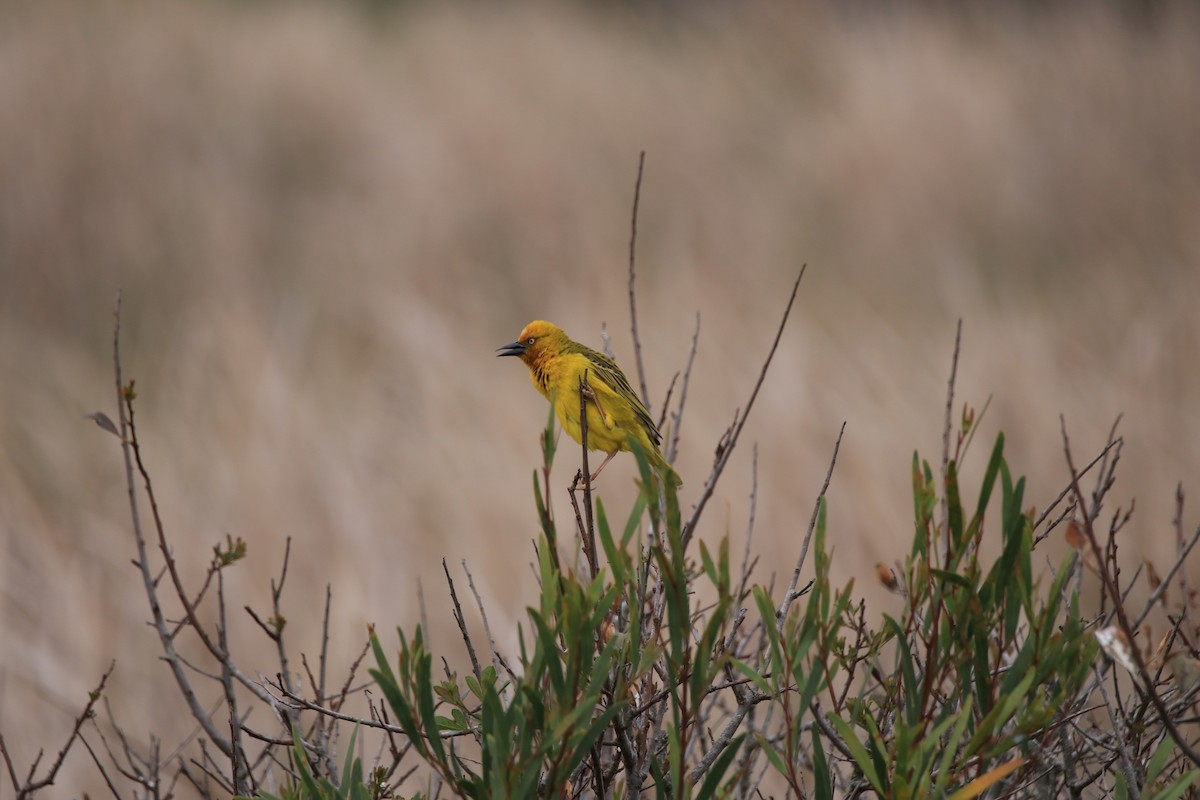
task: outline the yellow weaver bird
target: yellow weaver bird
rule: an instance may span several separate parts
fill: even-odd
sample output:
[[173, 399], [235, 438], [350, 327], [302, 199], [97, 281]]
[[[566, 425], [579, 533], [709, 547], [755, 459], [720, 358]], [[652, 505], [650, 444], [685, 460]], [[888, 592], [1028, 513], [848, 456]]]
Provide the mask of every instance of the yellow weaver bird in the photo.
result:
[[675, 486], [682, 485], [679, 477], [660, 452], [661, 436], [649, 414], [620, 369], [612, 359], [572, 340], [558, 327], [550, 322], [535, 320], [524, 328], [517, 340], [498, 349], [498, 356], [518, 356], [530, 370], [533, 384], [554, 406], [558, 422], [576, 442], [581, 442], [581, 432], [579, 383], [585, 372], [590, 391], [585, 391], [589, 450], [603, 451], [608, 455], [590, 478], [594, 482], [604, 467], [619, 451], [631, 451], [630, 440], [636, 441], [656, 471], [670, 479]]

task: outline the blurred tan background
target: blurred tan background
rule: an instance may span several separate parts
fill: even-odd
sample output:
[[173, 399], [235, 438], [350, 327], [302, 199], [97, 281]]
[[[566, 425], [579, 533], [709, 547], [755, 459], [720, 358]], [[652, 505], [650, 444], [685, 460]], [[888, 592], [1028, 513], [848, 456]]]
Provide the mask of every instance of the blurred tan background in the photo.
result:
[[[265, 609], [287, 536], [295, 540], [285, 608], [293, 647], [316, 654], [323, 587], [334, 587], [332, 648], [344, 665], [374, 620], [385, 634], [418, 622], [417, 581], [422, 581], [436, 649], [461, 657], [439, 562], [468, 559], [503, 646], [536, 591], [528, 567], [536, 524], [530, 480], [547, 411], [521, 365], [492, 355], [532, 318], [549, 318], [595, 348], [606, 322], [618, 361], [634, 375], [626, 286], [629, 213], [639, 150], [648, 151], [638, 241], [640, 325], [655, 416], [672, 374], [684, 365], [697, 311], [703, 322], [680, 445], [685, 504], [700, 492], [718, 437], [748, 395], [800, 264], [810, 266], [771, 373], [700, 535], [711, 542], [730, 529], [738, 553], [749, 505], [751, 444], [759, 443], [758, 580], [789, 570], [841, 422], [849, 423], [829, 501], [835, 573], [876, 598], [872, 564], [904, 557], [911, 529], [910, 455], [936, 460], [955, 319], [965, 319], [958, 397], [978, 407], [994, 396], [967, 473], [973, 486], [996, 431], [1006, 431], [1013, 469], [1032, 478], [1027, 502], [1043, 508], [1065, 483], [1057, 415], [1066, 414], [1080, 461], [1097, 452], [1118, 412], [1127, 443], [1113, 500], [1138, 500], [1125, 555], [1169, 562], [1174, 485], [1200, 489], [1200, 31], [1194, 14], [1166, 9], [1146, 17], [1084, 4], [1055, 13], [945, 14], [925, 6], [878, 10], [770, 3], [656, 7], [536, 4], [378, 7], [349, 4], [77, 2], [0, 6], [0, 722], [21, 764], [59, 745], [88, 690], [115, 657], [110, 699], [135, 740], [159, 732], [168, 746], [191, 727], [157, 652], [135, 568], [118, 442], [81, 417], [115, 410], [110, 358], [113, 299], [123, 288], [125, 373], [138, 381], [141, 434], [168, 528], [192, 582], [226, 533], [245, 538], [250, 555], [230, 576], [231, 603]], [[606, 469], [600, 493], [619, 518], [631, 496], [632, 458]], [[246, 617], [237, 617], [243, 665], [273, 674], [275, 664]], [[63, 792], [97, 791], [95, 772], [81, 749], [69, 759]], [[576, 456], [564, 447], [553, 481], [560, 519]]]

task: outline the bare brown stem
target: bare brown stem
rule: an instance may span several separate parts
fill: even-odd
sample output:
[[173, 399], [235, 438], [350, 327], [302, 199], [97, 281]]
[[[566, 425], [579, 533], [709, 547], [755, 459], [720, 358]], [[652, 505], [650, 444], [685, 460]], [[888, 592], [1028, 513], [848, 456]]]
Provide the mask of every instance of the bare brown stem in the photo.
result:
[[777, 332], [746, 406], [746, 411], [739, 416], [735, 415], [735, 421], [727, 432], [718, 446], [714, 464], [700, 497], [691, 515], [682, 530], [682, 543], [685, 549], [693, 536], [695, 527], [735, 447], [762, 385], [785, 328], [807, 266], [803, 264], [794, 284]]
[[672, 415], [673, 423], [671, 433], [671, 439], [665, 457], [668, 462], [673, 464], [678, 454], [678, 446], [690, 377], [698, 347], [698, 338], [700, 331], [701, 317], [698, 311], [696, 317], [696, 324], [683, 377], [677, 408]]
[[637, 319], [635, 280], [635, 272], [637, 228], [637, 221], [645, 159], [645, 150], [639, 154], [638, 168], [631, 219], [631, 234], [629, 248], [628, 292], [629, 296], [632, 336], [635, 353], [636, 364], [643, 403], [649, 408], [650, 398], [645, 375]]
[[781, 632], [788, 612], [792, 603], [799, 595], [796, 590], [803, 565], [806, 559], [817, 520], [821, 503], [826, 494], [831, 481], [846, 423], [842, 423], [828, 470], [814, 506], [808, 527], [786, 592], [781, 602], [776, 619], [777, 629]]
[[45, 774], [40, 777], [35, 777], [44, 752], [40, 750], [24, 779], [19, 778], [3, 735], [0, 733], [0, 750], [16, 796], [16, 800], [25, 800], [32, 797], [40, 790], [53, 784], [63, 764], [75, 741], [81, 737], [81, 730], [84, 722], [92, 717], [94, 706], [101, 697], [108, 679], [115, 667], [114, 661], [102, 676], [97, 686], [89, 693], [88, 700], [80, 714], [76, 717], [69, 736]]
[[[1113, 603], [1120, 628], [1129, 644], [1128, 650], [1134, 661], [1144, 691], [1160, 716], [1163, 725], [1181, 752], [1196, 766], [1200, 766], [1200, 756], [1180, 732], [1164, 702], [1158, 694], [1149, 675], [1141, 649], [1137, 646], [1135, 632], [1126, 613], [1120, 592], [1109, 569], [1104, 566], [1106, 562], [1095, 533], [1091, 514], [1084, 514], [1083, 519], [1084, 532], [1097, 562], [1097, 571]], [[1080, 508], [1085, 508], [1085, 500], [1079, 484], [1079, 477], [1073, 462], [1064, 416], [1059, 415], [1066, 459], [1076, 500]], [[1094, 512], [1098, 513], [1100, 499], [1097, 495]]]
[[445, 558], [442, 559], [443, 568], [448, 584], [454, 609], [454, 617], [458, 625], [472, 665], [472, 670], [477, 680], [482, 680], [482, 672], [476, 652], [467, 629], [461, 605], [457, 596], [452, 578], [449, 572]]

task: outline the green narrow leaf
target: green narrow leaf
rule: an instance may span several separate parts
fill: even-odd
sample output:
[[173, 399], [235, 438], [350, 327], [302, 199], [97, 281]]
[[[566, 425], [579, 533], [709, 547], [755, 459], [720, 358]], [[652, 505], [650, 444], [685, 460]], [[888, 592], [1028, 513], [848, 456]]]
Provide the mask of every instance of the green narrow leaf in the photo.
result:
[[980, 722], [975, 733], [966, 748], [965, 755], [974, 755], [978, 749], [982, 745], [1005, 725], [1016, 711], [1025, 701], [1025, 697], [1031, 687], [1036, 676], [1030, 673], [1014, 687], [1012, 692], [999, 698], [997, 704]]
[[549, 546], [549, 542], [557, 540], [556, 526], [553, 519], [550, 515], [542, 494], [541, 486], [538, 480], [538, 475], [536, 469], [533, 473], [533, 484], [538, 515], [542, 531], [547, 541], [547, 546]]
[[951, 583], [973, 591], [974, 587], [970, 579], [957, 573], [937, 568], [930, 568], [930, 574], [947, 583]]
[[788, 777], [789, 773], [786, 764], [773, 743], [761, 735], [756, 733], [755, 737], [758, 743], [760, 749], [766, 756], [773, 768], [782, 776]]
[[838, 731], [860, 770], [878, 793], [882, 796], [888, 796], [886, 789], [876, 769], [876, 763], [857, 736], [852, 726], [840, 717], [830, 712], [826, 715], [828, 719]]
[[1009, 667], [1006, 674], [1000, 690], [1001, 696], [1006, 696], [1015, 691], [1022, 681], [1029, 676], [1028, 670], [1035, 655], [1035, 640], [1030, 638], [1025, 640]]
[[360, 725], [355, 724], [352, 731], [347, 747], [346, 755], [342, 770], [342, 779], [343, 787], [353, 787], [357, 784], [361, 787], [361, 769], [355, 770], [356, 765], [361, 766], [354, 757], [354, 749]]
[[695, 800], [706, 800], [714, 796], [726, 771], [735, 756], [746, 734], [740, 734], [732, 740], [714, 761], [708, 771], [697, 795]]
[[832, 779], [825, 754], [821, 744], [817, 726], [811, 728], [812, 740], [814, 791], [816, 800], [833, 800], [833, 790]]
[[945, 492], [949, 525], [955, 552], [961, 551], [963, 539], [964, 517], [959, 489], [956, 462], [952, 460], [947, 463], [947, 470]]
[[971, 719], [973, 708], [973, 697], [969, 694], [965, 696], [961, 707], [958, 711], [954, 728], [945, 744], [938, 766], [937, 777], [933, 792], [933, 797], [944, 797], [950, 777], [950, 770], [967, 725]]
[[416, 664], [415, 683], [414, 688], [418, 702], [418, 706], [430, 748], [440, 762], [445, 762], [445, 750], [441, 738], [441, 732], [437, 725], [435, 716], [431, 671], [432, 655], [421, 653]]
[[554, 633], [539, 613], [529, 609], [527, 613], [530, 619], [534, 623], [537, 634], [533, 666], [540, 667], [539, 677], [550, 681], [551, 690], [555, 695], [560, 696], [564, 694], [565, 680], [561, 664], [557, 655], [557, 641]]
[[904, 682], [903, 695], [905, 704], [906, 718], [908, 725], [916, 725], [920, 717], [919, 700], [920, 693], [912, 654], [906, 637], [898, 622], [888, 615], [884, 615], [884, 626], [891, 630], [896, 642], [897, 650], [896, 655]]
[[730, 592], [732, 586], [730, 574], [730, 565], [729, 538], [726, 534], [721, 540], [719, 552], [719, 574], [720, 580], [717, 586], [720, 596], [727, 596]]
[[642, 493], [645, 494], [654, 492], [653, 470], [644, 449], [638, 441], [630, 435], [627, 439], [630, 451], [634, 454], [640, 474], [642, 486]]
[[379, 668], [369, 670], [369, 674], [374, 678], [398, 723], [419, 753], [426, 755], [428, 751], [423, 742], [412, 708], [402, 694], [376, 634], [372, 633], [369, 639]]
[[988, 680], [990, 675], [990, 668], [988, 658], [988, 635], [986, 630], [977, 626], [973, 640], [974, 645], [973, 662], [975, 685], [975, 697], [980, 709], [986, 714], [992, 710], [992, 697]]
[[1038, 622], [1039, 630], [1042, 635], [1040, 644], [1044, 646], [1046, 640], [1053, 634], [1061, 603], [1065, 582], [1073, 571], [1074, 567], [1074, 558], [1066, 558], [1060, 566], [1053, 582], [1046, 596], [1046, 604], [1043, 609]]
[[1166, 765], [1175, 748], [1174, 742], [1170, 736], [1165, 735], [1147, 763], [1145, 775], [1145, 784], [1148, 786], [1157, 780], [1158, 776]]
[[703, 571], [708, 577], [711, 583], [715, 586], [719, 586], [720, 580], [716, 564], [713, 560], [705, 542], [701, 539], [699, 542], [699, 546]]
[[926, 513], [927, 504], [926, 502], [927, 488], [922, 476], [920, 465], [919, 453], [914, 449], [912, 463], [912, 473], [915, 532], [913, 557], [924, 555], [925, 532], [929, 523]]
[[622, 543], [623, 547], [627, 547], [640, 526], [642, 518], [647, 505], [647, 495], [643, 492], [638, 495], [635, 499], [633, 508], [627, 521], [624, 532], [622, 536]]
[[622, 550], [617, 549], [602, 501], [597, 497], [596, 502], [596, 528], [609, 566], [613, 574], [613, 581], [616, 586], [625, 586], [628, 582], [629, 570], [630, 566], [628, 555]]
[[293, 755], [295, 762], [295, 766], [305, 792], [311, 798], [322, 798], [322, 793], [311, 771], [306, 753], [298, 731], [298, 726], [293, 726]]
[[772, 692], [771, 688], [764, 677], [758, 672], [741, 660], [734, 658], [730, 658], [729, 662], [733, 667], [737, 671], [754, 683], [757, 688], [765, 694], [769, 694]]
[[622, 704], [614, 704], [593, 719], [590, 725], [572, 741], [573, 753], [564, 774], [568, 775], [572, 774], [581, 761], [587, 756], [593, 746], [599, 739], [622, 708]]
[[752, 588], [755, 601], [758, 606], [763, 623], [763, 628], [768, 637], [771, 653], [771, 664], [772, 684], [777, 686], [784, 671], [784, 664], [782, 652], [777, 626], [779, 621], [776, 615], [777, 613], [769, 596], [762, 587], [757, 585]]
[[1173, 783], [1158, 794], [1153, 796], [1153, 800], [1176, 800], [1184, 794], [1200, 776], [1200, 770], [1194, 769], [1183, 774]]
[[1114, 800], [1128, 800], [1128, 790], [1123, 776], [1121, 770], [1114, 770], [1114, 790], [1113, 794]]
[[1003, 459], [1004, 433], [999, 433], [993, 449], [985, 474], [975, 516], [975, 520], [982, 520], [993, 490], [996, 478], [1001, 466]]
[[555, 434], [555, 392], [552, 391], [549, 405], [549, 409], [547, 423], [542, 436], [542, 444], [543, 456], [546, 467], [549, 468], [553, 462], [557, 445]]
[[888, 796], [893, 796], [895, 787], [891, 786], [887, 765], [887, 748], [876, 722], [871, 716], [867, 715], [862, 718], [870, 736], [868, 752], [874, 763], [876, 774], [884, 785], [885, 791]]
[[[940, 717], [928, 732], [916, 732], [915, 741], [911, 744], [912, 756], [908, 759], [911, 766], [908, 771], [916, 779], [915, 787], [921, 796], [927, 796], [936, 773], [933, 768], [933, 762], [936, 755], [944, 752], [943, 737], [948, 729], [959, 720], [958, 714], [947, 706], [942, 706]], [[897, 750], [894, 763], [904, 763]]]

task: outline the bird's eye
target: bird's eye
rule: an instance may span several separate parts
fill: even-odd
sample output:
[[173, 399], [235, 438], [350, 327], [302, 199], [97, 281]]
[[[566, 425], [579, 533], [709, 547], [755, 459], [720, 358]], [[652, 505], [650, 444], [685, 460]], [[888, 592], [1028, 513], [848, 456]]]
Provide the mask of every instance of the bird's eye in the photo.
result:
[[527, 341], [527, 345], [533, 345], [535, 342], [535, 337], [530, 337]]

